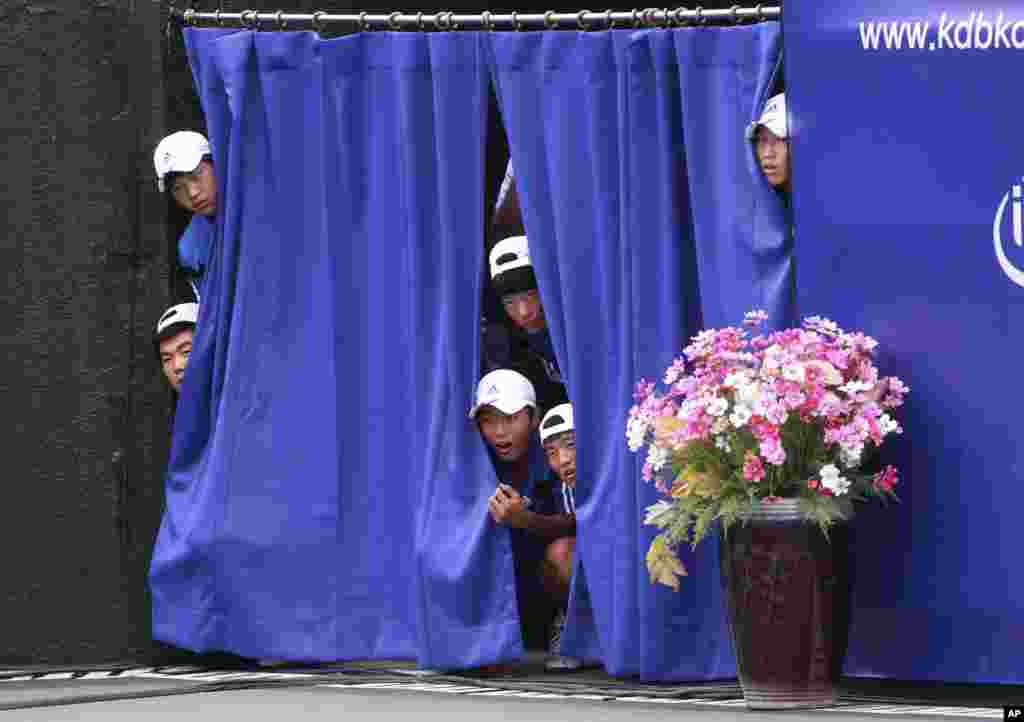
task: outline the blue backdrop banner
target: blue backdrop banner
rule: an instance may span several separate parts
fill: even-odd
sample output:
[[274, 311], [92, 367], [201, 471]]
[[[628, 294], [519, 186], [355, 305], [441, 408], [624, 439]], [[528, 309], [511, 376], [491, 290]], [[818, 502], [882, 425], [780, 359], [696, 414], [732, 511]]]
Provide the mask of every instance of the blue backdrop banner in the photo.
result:
[[794, 166], [794, 202], [802, 313], [828, 315], [845, 327], [863, 330], [880, 341], [882, 373], [899, 375], [912, 389], [901, 419], [906, 431], [887, 459], [901, 468], [900, 506], [865, 510], [857, 519], [856, 582], [847, 674], [970, 682], [1024, 683], [1020, 605], [1024, 592], [1017, 511], [1024, 505], [1024, 447], [1014, 438], [1024, 397], [1017, 370], [1024, 343], [1012, 324], [1015, 312], [1024, 312], [1024, 240], [1021, 193], [1024, 166], [1019, 120], [1012, 109], [1020, 70], [1024, 70], [1024, 6], [989, 1], [820, 3], [815, 0], [786, 0], [784, 13]]
[[464, 200], [483, 197], [483, 128], [486, 73], [479, 34], [369, 34], [323, 42], [311, 33], [185, 32], [209, 128], [221, 196], [217, 240], [207, 271], [198, 334], [179, 406], [167, 483], [167, 506], [151, 569], [156, 637], [195, 650], [226, 650], [250, 657], [299, 659], [412, 658], [429, 667], [467, 667], [522, 655], [509, 541], [488, 519], [485, 501], [497, 482], [478, 433], [467, 419], [478, 363], [482, 206]]
[[653, 531], [640, 526], [644, 507], [655, 500], [654, 488], [640, 479], [638, 459], [625, 446], [625, 421], [632, 385], [642, 376], [657, 378], [703, 322], [738, 323], [747, 309], [768, 306], [777, 324], [790, 306], [789, 242], [778, 201], [757, 170], [743, 128], [758, 112], [778, 55], [778, 24], [744, 28], [562, 33], [492, 33], [495, 84], [505, 123], [540, 291], [559, 364], [567, 373], [578, 438], [578, 569], [573, 601], [590, 601], [572, 607], [563, 649], [581, 656], [598, 656], [612, 675], [638, 674], [647, 679], [690, 679], [734, 676], [735, 664], [722, 605], [715, 541], [702, 545], [678, 594], [649, 582], [643, 559]]

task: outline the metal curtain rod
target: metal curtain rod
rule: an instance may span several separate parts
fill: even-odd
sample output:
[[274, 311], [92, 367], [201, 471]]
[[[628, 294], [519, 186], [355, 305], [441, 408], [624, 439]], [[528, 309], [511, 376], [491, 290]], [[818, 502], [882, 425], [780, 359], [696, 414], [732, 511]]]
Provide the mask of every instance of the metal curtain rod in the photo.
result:
[[171, 9], [171, 15], [186, 24], [195, 26], [236, 27], [267, 31], [309, 28], [321, 32], [327, 25], [347, 24], [360, 31], [381, 30], [449, 31], [460, 30], [591, 30], [621, 28], [668, 27], [706, 25], [729, 25], [778, 19], [781, 15], [781, 7], [758, 5], [754, 7], [734, 7], [728, 9], [676, 8], [619, 11], [609, 10], [598, 12], [583, 10], [573, 13], [493, 13], [486, 11], [476, 14], [457, 14], [452, 12], [371, 14], [366, 12], [351, 14], [320, 12], [305, 14], [248, 10], [234, 13]]

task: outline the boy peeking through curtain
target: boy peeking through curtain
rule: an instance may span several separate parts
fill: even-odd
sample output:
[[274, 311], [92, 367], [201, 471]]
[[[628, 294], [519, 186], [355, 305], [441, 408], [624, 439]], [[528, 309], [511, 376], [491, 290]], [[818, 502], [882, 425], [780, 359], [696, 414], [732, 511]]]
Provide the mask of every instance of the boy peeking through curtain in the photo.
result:
[[[546, 481], [547, 467], [534, 433], [540, 423], [534, 387], [526, 377], [512, 369], [497, 369], [484, 376], [478, 383], [474, 405], [470, 412], [493, 455], [499, 482], [488, 502], [488, 512], [495, 523], [509, 530], [516, 581], [517, 601], [525, 645], [529, 648], [537, 648], [538, 631], [547, 631], [548, 669], [572, 669], [580, 666], [577, 660], [559, 657], [558, 650], [569, 578], [573, 545], [565, 540], [575, 536], [575, 514], [563, 499], [556, 502]], [[574, 456], [571, 474], [564, 463], [565, 474], [574, 481]], [[554, 624], [549, 621], [556, 609]]]

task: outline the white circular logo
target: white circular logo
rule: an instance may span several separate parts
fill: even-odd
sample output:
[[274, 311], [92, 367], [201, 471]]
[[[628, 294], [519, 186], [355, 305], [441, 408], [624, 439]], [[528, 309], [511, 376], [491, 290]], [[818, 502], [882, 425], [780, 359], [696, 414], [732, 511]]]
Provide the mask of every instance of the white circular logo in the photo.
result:
[[1022, 210], [1022, 184], [1016, 184], [1003, 196], [997, 209], [993, 225], [993, 239], [996, 257], [1001, 268], [1010, 280], [1024, 288], [1024, 270], [1016, 267], [1006, 254], [1002, 236], [1002, 229], [1004, 216], [1008, 203], [1011, 207], [1011, 219], [1013, 242], [1019, 247], [1024, 246], [1024, 231], [1022, 227], [1024, 220]]

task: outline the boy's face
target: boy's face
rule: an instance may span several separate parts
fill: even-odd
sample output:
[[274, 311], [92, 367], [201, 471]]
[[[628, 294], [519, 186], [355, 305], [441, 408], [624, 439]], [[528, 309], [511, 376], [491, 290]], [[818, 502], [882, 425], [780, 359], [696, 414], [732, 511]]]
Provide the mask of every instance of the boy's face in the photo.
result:
[[217, 191], [216, 180], [212, 164], [209, 160], [202, 160], [194, 172], [177, 174], [174, 178], [171, 189], [175, 200], [181, 207], [190, 212], [206, 216], [212, 216], [216, 214], [217, 208]]
[[542, 331], [546, 326], [543, 310], [537, 288], [519, 293], [507, 294], [502, 297], [502, 303], [506, 313], [515, 324], [526, 331]]
[[505, 414], [491, 406], [485, 406], [476, 414], [480, 430], [485, 440], [494, 450], [499, 459], [505, 462], [516, 462], [527, 453], [531, 434], [533, 430], [533, 413], [530, 407], [525, 407], [514, 414]]
[[161, 363], [164, 375], [174, 390], [180, 392], [188, 359], [192, 349], [194, 330], [190, 328], [186, 328], [171, 336], [159, 342], [159, 348]]
[[790, 161], [788, 140], [777, 136], [765, 126], [760, 126], [757, 131], [756, 140], [756, 151], [759, 163], [769, 183], [775, 188], [780, 188], [788, 191], [790, 186]]
[[543, 446], [549, 465], [563, 483], [569, 486], [574, 486], [576, 478], [576, 439], [574, 431], [566, 431], [547, 439]]

